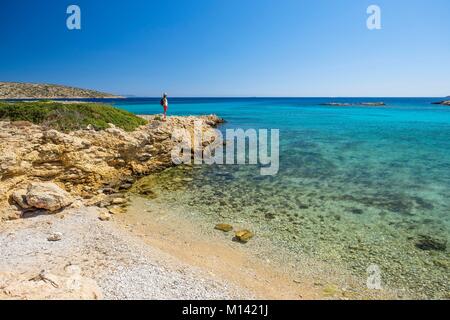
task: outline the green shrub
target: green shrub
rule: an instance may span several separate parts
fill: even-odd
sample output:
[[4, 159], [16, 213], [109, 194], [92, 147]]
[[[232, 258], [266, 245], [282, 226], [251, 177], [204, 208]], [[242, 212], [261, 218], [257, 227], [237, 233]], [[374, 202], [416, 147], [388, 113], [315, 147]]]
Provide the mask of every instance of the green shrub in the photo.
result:
[[109, 105], [96, 103], [63, 103], [51, 101], [39, 101], [37, 102], [0, 102], [0, 120], [21, 121], [27, 121], [66, 132], [75, 130], [85, 128], [90, 124], [97, 130], [108, 128], [108, 122], [127, 131], [133, 131], [138, 127], [147, 123], [147, 121], [128, 112]]

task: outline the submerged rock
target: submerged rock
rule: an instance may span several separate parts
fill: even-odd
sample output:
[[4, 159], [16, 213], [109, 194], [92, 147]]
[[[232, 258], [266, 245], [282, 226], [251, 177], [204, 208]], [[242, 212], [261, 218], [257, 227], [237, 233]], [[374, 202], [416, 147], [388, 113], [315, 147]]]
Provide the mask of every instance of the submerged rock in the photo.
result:
[[340, 294], [340, 292], [338, 288], [334, 285], [330, 284], [332, 285], [327, 285], [327, 286], [323, 288], [322, 292], [325, 297], [333, 297], [339, 294]]
[[147, 190], [143, 190], [139, 191], [139, 194], [143, 195], [149, 198], [153, 199], [157, 198], [157, 196], [154, 191], [153, 191], [149, 189], [145, 189]]
[[447, 269], [450, 269], [450, 262], [449, 260], [441, 259], [435, 259], [434, 258], [433, 263], [435, 266]]
[[364, 213], [362, 209], [356, 208], [352, 208], [351, 211], [353, 214], [362, 215]]
[[445, 251], [447, 246], [447, 241], [440, 239], [435, 238], [425, 235], [420, 235], [418, 240], [415, 245], [418, 248], [422, 250], [429, 251]]
[[26, 202], [29, 206], [40, 209], [44, 209], [49, 211], [54, 212], [71, 205], [74, 201], [70, 194], [63, 190], [55, 184], [46, 182], [39, 183], [31, 183], [28, 187], [26, 195]]
[[247, 230], [236, 231], [235, 236], [236, 240], [243, 243], [247, 243], [248, 241], [254, 237], [254, 233], [248, 230]]
[[227, 224], [217, 224], [215, 227], [216, 230], [219, 230], [225, 232], [229, 232], [233, 230], [233, 227], [231, 225]]

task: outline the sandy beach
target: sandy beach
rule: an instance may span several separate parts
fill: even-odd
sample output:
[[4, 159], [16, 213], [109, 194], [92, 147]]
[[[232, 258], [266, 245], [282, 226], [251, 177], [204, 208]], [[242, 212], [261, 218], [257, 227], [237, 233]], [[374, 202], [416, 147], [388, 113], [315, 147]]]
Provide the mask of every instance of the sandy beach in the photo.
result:
[[[205, 271], [187, 264], [171, 255], [147, 244], [138, 237], [134, 236], [111, 221], [107, 222], [98, 220], [98, 209], [92, 207], [68, 210], [56, 215], [42, 215], [21, 220], [11, 221], [1, 225], [0, 240], [2, 251], [2, 258], [0, 264], [0, 298], [5, 299], [181, 299], [245, 299], [254, 297], [251, 293], [235, 286]], [[48, 241], [48, 237], [56, 232], [61, 233], [61, 241]], [[40, 273], [46, 276], [39, 277]]]

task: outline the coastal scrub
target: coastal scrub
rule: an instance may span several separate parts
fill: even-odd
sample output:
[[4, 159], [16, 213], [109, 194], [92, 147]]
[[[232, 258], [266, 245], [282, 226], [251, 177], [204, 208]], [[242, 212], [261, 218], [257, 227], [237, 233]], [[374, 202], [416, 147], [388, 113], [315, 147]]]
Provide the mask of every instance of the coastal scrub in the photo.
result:
[[126, 131], [133, 131], [138, 127], [147, 123], [147, 121], [128, 112], [109, 105], [96, 103], [72, 103], [49, 101], [36, 101], [34, 102], [0, 102], [0, 120], [21, 121], [28, 121], [40, 125], [61, 131], [67, 132], [85, 128], [89, 125], [93, 126], [95, 129], [100, 130], [108, 128], [110, 123]]

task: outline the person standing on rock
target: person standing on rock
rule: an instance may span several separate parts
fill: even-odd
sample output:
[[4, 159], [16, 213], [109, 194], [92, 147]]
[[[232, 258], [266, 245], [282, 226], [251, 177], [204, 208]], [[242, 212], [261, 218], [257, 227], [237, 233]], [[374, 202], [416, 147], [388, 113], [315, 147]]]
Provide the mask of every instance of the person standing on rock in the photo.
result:
[[160, 102], [161, 106], [162, 106], [164, 111], [164, 115], [163, 119], [166, 120], [168, 107], [168, 102], [167, 95], [168, 94], [164, 93], [162, 98]]

